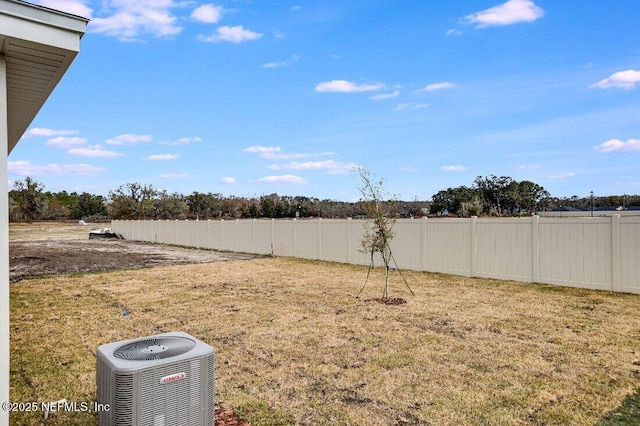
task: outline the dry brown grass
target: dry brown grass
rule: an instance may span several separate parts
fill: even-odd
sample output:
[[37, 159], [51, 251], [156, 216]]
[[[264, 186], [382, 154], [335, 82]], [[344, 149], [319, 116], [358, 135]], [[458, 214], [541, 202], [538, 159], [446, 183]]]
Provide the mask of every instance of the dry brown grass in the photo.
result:
[[88, 239], [88, 232], [92, 229], [97, 229], [111, 226], [107, 223], [91, 224], [87, 226], [81, 226], [76, 222], [36, 222], [31, 224], [25, 223], [10, 223], [9, 236], [10, 241], [41, 240], [41, 239], [56, 240], [83, 239]]
[[[103, 343], [176, 330], [185, 331], [207, 342], [216, 349], [216, 398], [255, 425], [390, 425], [394, 424], [491, 425], [594, 424], [640, 385], [640, 296], [423, 273], [404, 272], [417, 296], [405, 294], [399, 277], [392, 276], [392, 295], [407, 298], [407, 305], [387, 306], [353, 298], [364, 281], [365, 267], [280, 258], [234, 262], [180, 266], [22, 281], [11, 288], [11, 396], [13, 401], [95, 401], [95, 349]], [[92, 414], [54, 413], [47, 425], [86, 425], [96, 422]], [[12, 414], [12, 424], [40, 424], [41, 414]], [[382, 272], [365, 289], [365, 298], [381, 296]]]

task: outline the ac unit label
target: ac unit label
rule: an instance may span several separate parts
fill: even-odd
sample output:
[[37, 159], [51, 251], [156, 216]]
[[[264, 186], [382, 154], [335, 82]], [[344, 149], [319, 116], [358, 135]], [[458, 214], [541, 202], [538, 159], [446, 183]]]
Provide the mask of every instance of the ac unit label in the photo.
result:
[[182, 372], [178, 373], [177, 373], [160, 378], [160, 383], [162, 384], [166, 384], [179, 381], [185, 378], [186, 377], [186, 373]]

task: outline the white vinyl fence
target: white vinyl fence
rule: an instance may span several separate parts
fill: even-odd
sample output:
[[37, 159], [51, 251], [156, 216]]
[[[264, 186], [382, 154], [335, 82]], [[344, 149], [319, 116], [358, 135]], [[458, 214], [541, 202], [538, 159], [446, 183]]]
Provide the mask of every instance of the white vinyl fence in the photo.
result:
[[[392, 252], [399, 268], [469, 276], [543, 283], [622, 292], [640, 293], [640, 217], [622, 217], [615, 215], [610, 217], [578, 218], [543, 218], [535, 216], [529, 218], [411, 219], [397, 220], [394, 228], [395, 236], [391, 243]], [[323, 260], [368, 265], [371, 257], [360, 251], [364, 220], [345, 219], [277, 220], [248, 220], [166, 221], [112, 221], [112, 230], [132, 240], [188, 246], [198, 248]]]

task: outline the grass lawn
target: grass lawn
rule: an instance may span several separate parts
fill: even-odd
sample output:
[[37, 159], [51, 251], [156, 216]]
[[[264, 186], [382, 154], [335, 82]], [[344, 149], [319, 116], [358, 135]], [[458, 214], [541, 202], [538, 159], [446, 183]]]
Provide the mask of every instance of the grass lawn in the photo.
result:
[[[61, 400], [94, 402], [95, 398], [95, 349], [103, 343], [172, 331], [186, 331], [216, 348], [216, 400], [255, 425], [391, 425], [395, 424], [474, 425], [558, 425], [639, 424], [637, 392], [640, 388], [640, 296], [404, 271], [416, 297], [409, 296], [397, 273], [392, 276], [391, 296], [408, 299], [405, 305], [388, 306], [365, 300], [382, 294], [382, 270], [376, 271], [361, 300], [354, 297], [364, 281], [366, 267], [281, 258], [273, 258], [25, 280], [11, 286], [11, 400], [16, 402]], [[46, 425], [94, 425], [97, 419], [93, 413], [58, 412], [47, 418]], [[44, 424], [40, 413], [11, 413], [12, 425]], [[604, 423], [621, 417], [630, 423]]]

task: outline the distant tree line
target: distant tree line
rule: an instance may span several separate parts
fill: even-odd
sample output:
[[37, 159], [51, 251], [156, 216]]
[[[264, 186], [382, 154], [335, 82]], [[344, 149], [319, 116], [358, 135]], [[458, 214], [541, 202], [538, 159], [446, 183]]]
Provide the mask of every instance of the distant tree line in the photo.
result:
[[44, 190], [44, 185], [27, 176], [24, 181], [16, 181], [9, 193], [9, 218], [13, 221], [55, 220], [86, 219], [97, 221], [109, 219], [105, 197], [84, 192], [79, 194], [75, 192], [69, 193], [65, 191], [54, 193]]
[[[348, 202], [302, 196], [285, 196], [273, 194], [250, 197], [225, 196], [218, 193], [194, 192], [188, 195], [168, 192], [150, 185], [135, 183], [128, 183], [110, 191], [107, 197], [86, 193], [45, 191], [44, 185], [27, 176], [23, 181], [16, 181], [9, 193], [9, 218], [13, 221], [58, 220], [84, 220], [88, 222], [95, 222], [113, 219], [192, 219], [297, 218], [319, 217], [328, 218], [365, 217], [366, 209], [362, 202]], [[587, 210], [591, 205], [591, 198], [574, 196], [564, 198], [552, 197], [542, 186], [526, 180], [518, 182], [509, 177], [498, 177], [491, 175], [486, 177], [478, 176], [471, 186], [461, 186], [438, 191], [430, 200], [394, 201], [395, 217], [419, 217], [425, 215], [444, 215], [460, 217], [487, 215], [491, 216], [520, 215], [564, 206]], [[594, 196], [593, 203], [595, 208], [608, 205], [618, 207], [640, 206], [640, 195]]]

